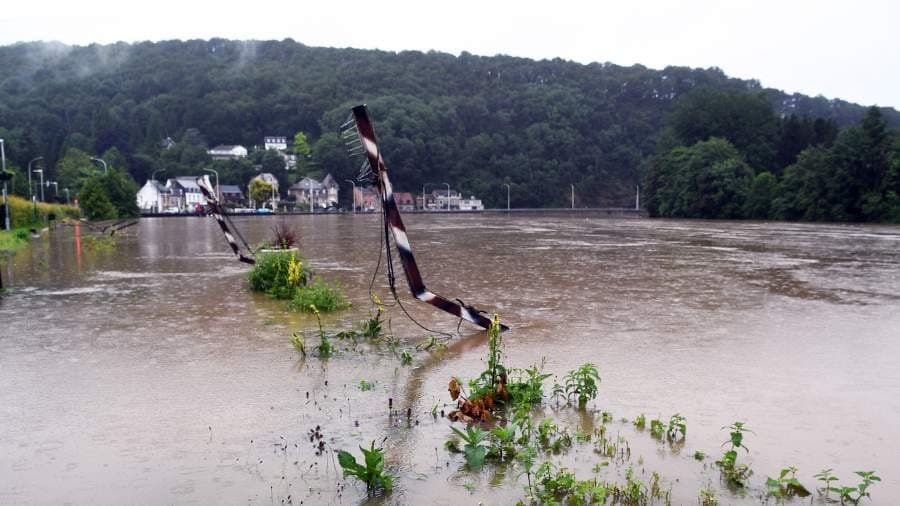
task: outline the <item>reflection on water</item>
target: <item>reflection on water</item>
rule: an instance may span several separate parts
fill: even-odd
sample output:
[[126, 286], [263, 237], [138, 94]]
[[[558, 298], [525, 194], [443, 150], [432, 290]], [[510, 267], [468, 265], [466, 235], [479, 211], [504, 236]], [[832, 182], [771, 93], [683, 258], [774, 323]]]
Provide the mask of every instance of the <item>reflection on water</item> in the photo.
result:
[[[298, 359], [286, 336], [314, 324], [305, 316], [283, 312], [283, 304], [246, 291], [245, 267], [233, 260], [212, 219], [144, 219], [111, 251], [93, 251], [80, 240], [84, 230], [63, 227], [5, 265], [4, 278], [15, 290], [0, 302], [0, 503], [203, 503], [277, 503], [291, 495], [293, 503], [355, 502], [362, 492], [352, 486], [340, 490], [333, 459], [316, 456], [304, 435], [320, 424], [330, 447], [350, 449], [386, 435], [389, 458], [401, 476], [394, 502], [447, 502], [463, 493], [472, 501], [515, 502], [522, 488], [510, 484], [518, 471], [472, 477], [457, 470], [441, 447], [449, 432], [446, 421], [429, 415], [434, 405], [446, 401], [446, 381], [453, 375], [472, 376], [483, 368], [484, 334], [469, 326], [441, 354], [416, 353], [413, 368], [402, 367], [390, 351], [347, 352], [326, 362]], [[508, 364], [526, 366], [547, 358], [547, 370], [560, 374], [588, 360], [598, 364], [603, 378], [598, 406], [620, 417], [686, 415], [690, 434], [680, 454], [635, 437], [632, 450], [660, 464], [663, 476], [698, 477], [702, 468], [688, 457], [696, 450], [718, 455], [722, 426], [742, 419], [757, 433], [747, 441], [758, 480], [794, 464], [808, 485], [819, 468], [832, 467], [843, 477], [858, 469], [878, 468], [885, 481], [872, 490], [875, 500], [900, 497], [900, 441], [892, 433], [900, 423], [900, 231], [897, 227], [623, 220], [547, 215], [415, 215], [407, 218], [412, 243], [428, 286], [436, 291], [500, 314], [513, 328], [505, 337]], [[329, 327], [348, 326], [368, 313], [367, 289], [380, 252], [377, 216], [289, 217], [300, 235], [302, 251], [319, 275], [340, 282], [355, 308], [324, 318]], [[426, 327], [453, 332], [457, 322], [412, 300], [405, 307]], [[422, 332], [393, 307], [390, 327], [408, 349], [423, 341]], [[263, 239], [278, 218], [236, 218], [251, 243]], [[694, 503], [699, 478], [672, 485], [679, 502]], [[559, 420], [590, 424], [575, 411], [551, 412]], [[587, 470], [597, 458], [589, 453], [572, 456]], [[371, 393], [358, 390], [361, 378], [376, 384]], [[476, 484], [473, 496], [456, 485]], [[402, 416], [387, 412], [388, 397]], [[375, 284], [384, 292], [383, 274]]]

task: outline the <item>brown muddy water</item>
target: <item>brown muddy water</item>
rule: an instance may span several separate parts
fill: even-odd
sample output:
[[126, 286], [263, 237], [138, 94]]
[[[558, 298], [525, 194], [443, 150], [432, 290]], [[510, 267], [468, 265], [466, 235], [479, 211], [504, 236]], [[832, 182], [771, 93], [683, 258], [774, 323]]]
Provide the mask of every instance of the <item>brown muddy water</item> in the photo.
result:
[[[406, 367], [388, 349], [348, 350], [330, 359], [301, 358], [288, 341], [291, 331], [314, 329], [315, 319], [285, 311], [283, 303], [248, 292], [245, 266], [234, 261], [211, 218], [143, 219], [113, 250], [91, 249], [68, 228], [59, 228], [3, 265], [4, 280], [13, 290], [0, 303], [0, 504], [354, 504], [366, 499], [360, 484], [342, 480], [331, 451], [383, 441], [397, 483], [393, 495], [375, 500], [401, 504], [509, 504], [525, 497], [520, 468], [488, 465], [479, 474], [466, 471], [463, 458], [444, 450], [450, 423], [430, 411], [449, 402], [446, 388], [449, 377], [474, 378], [485, 366], [485, 334], [465, 323], [443, 351], [414, 351], [426, 336], [395, 307], [388, 312], [400, 348], [413, 351], [413, 365]], [[406, 218], [425, 281], [436, 291], [500, 314], [513, 329], [504, 335], [507, 366], [526, 367], [546, 357], [546, 370], [559, 376], [585, 362], [597, 363], [602, 379], [599, 397], [583, 413], [548, 402], [543, 412], [571, 430], [599, 425], [596, 409], [614, 414], [607, 433], [624, 437], [633, 451], [629, 462], [600, 469], [601, 479], [621, 482], [628, 465], [645, 484], [656, 470], [675, 504], [696, 504], [699, 488], [712, 486], [722, 504], [759, 503], [766, 477], [791, 464], [810, 489], [820, 468], [833, 468], [847, 486], [854, 470], [877, 470], [884, 480], [871, 488], [873, 505], [900, 501], [900, 227], [605, 219], [566, 215], [417, 215]], [[340, 283], [355, 307], [324, 318], [327, 329], [347, 328], [369, 314], [367, 291], [380, 246], [377, 216], [288, 217], [300, 234], [302, 251], [321, 276]], [[749, 491], [738, 495], [723, 489], [713, 462], [727, 436], [720, 427], [742, 420], [754, 431], [745, 441], [751, 452], [739, 456], [755, 470]], [[645, 413], [648, 420], [681, 412], [689, 424], [685, 445], [661, 443], [620, 420]], [[602, 459], [588, 444], [576, 444], [567, 454], [545, 455], [587, 479]], [[456, 321], [410, 299], [400, 281], [408, 310], [426, 326], [455, 333]], [[279, 217], [237, 219], [251, 241], [262, 240]], [[318, 425], [328, 446], [317, 456], [307, 434]], [[697, 449], [713, 457], [698, 463], [692, 456]], [[371, 392], [359, 389], [361, 379], [375, 383]], [[384, 275], [376, 283], [384, 295]]]

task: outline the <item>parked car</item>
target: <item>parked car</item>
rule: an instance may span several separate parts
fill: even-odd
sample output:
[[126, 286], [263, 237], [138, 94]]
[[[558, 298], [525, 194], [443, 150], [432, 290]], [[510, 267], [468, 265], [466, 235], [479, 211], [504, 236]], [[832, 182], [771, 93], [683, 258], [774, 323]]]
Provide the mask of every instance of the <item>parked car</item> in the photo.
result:
[[179, 208], [177, 207], [169, 207], [164, 210], [164, 214], [179, 214], [180, 212]]

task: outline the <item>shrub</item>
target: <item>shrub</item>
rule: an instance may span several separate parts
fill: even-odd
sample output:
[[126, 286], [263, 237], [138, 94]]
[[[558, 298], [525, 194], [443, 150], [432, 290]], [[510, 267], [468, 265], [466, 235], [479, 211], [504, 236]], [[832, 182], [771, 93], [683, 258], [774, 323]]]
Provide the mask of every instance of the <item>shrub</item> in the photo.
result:
[[[26, 227], [32, 227], [41, 225], [52, 216], [56, 219], [60, 220], [65, 217], [74, 218], [79, 218], [79, 209], [73, 206], [57, 204], [41, 203], [34, 205], [27, 199], [11, 195], [8, 196], [9, 202], [11, 226], [15, 228]], [[36, 208], [37, 219], [35, 219], [35, 210]]]
[[350, 307], [350, 302], [335, 288], [327, 284], [321, 280], [317, 279], [314, 283], [296, 288], [290, 304], [296, 310], [307, 312], [311, 311], [311, 306], [316, 308], [322, 312], [329, 312]]
[[248, 274], [251, 290], [263, 292], [277, 299], [294, 299], [296, 289], [307, 284], [312, 275], [311, 271], [305, 266], [303, 260], [295, 251], [275, 251], [259, 255], [255, 265]]

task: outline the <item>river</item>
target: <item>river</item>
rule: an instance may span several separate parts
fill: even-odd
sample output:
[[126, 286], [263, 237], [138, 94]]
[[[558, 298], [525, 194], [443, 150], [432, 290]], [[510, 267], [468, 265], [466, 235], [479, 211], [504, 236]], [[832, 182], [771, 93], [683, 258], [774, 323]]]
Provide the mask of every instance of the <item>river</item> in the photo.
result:
[[[0, 504], [281, 504], [358, 503], [366, 493], [357, 483], [341, 481], [331, 451], [384, 441], [389, 467], [398, 479], [394, 493], [377, 501], [410, 504], [508, 504], [524, 498], [524, 480], [515, 469], [464, 470], [461, 457], [445, 451], [449, 421], [431, 415], [433, 408], [450, 410], [447, 383], [452, 376], [475, 377], [485, 366], [485, 334], [464, 322], [444, 350], [416, 351], [427, 335], [394, 306], [388, 308], [391, 331], [413, 355], [413, 366], [404, 366], [389, 349], [347, 350], [330, 359], [301, 358], [289, 341], [290, 332], [315, 329], [315, 319], [285, 310], [285, 304], [248, 291], [244, 265], [234, 261], [213, 219], [198, 218], [144, 218], [111, 248], [88, 247], [85, 228], [59, 227], [2, 265], [5, 284], [12, 287], [0, 306]], [[504, 335], [506, 365], [525, 368], [546, 358], [545, 369], [561, 379], [565, 372], [587, 361], [597, 364], [602, 378], [599, 396], [588, 408], [612, 412], [611, 432], [629, 439], [632, 465], [643, 480], [657, 470], [676, 504], [695, 504], [699, 487], [715, 487], [721, 503], [758, 503], [765, 478], [792, 464], [807, 487], [817, 486], [812, 474], [829, 467], [849, 486], [853, 470], [877, 470], [884, 481], [872, 486], [872, 505], [900, 502], [900, 281], [900, 226], [617, 219], [565, 214], [409, 215], [409, 235], [426, 283], [435, 291], [499, 314], [512, 329]], [[380, 224], [376, 215], [319, 215], [235, 219], [252, 243], [267, 237], [271, 226], [283, 220], [298, 231], [302, 253], [320, 276], [340, 284], [355, 306], [323, 318], [326, 329], [346, 328], [369, 315], [368, 288], [379, 257]], [[722, 428], [738, 419], [752, 429], [739, 456], [755, 470], [748, 493], [733, 493], [720, 486], [714, 461], [728, 435]], [[660, 443], [624, 422], [644, 413], [648, 419], [681, 413], [689, 424], [684, 445]], [[397, 284], [409, 314], [427, 328], [455, 334], [458, 322], [410, 298], [403, 279]], [[588, 446], [558, 457], [585, 479], [600, 459]], [[548, 404], [544, 412], [563, 422], [593, 428], [592, 415]], [[317, 456], [308, 434], [319, 425], [328, 448]], [[376, 289], [389, 302], [383, 272], [376, 279]], [[622, 468], [609, 467], [607, 479], [621, 478]], [[361, 379], [375, 384], [371, 392], [359, 389]], [[692, 459], [697, 450], [710, 455], [703, 463]]]

